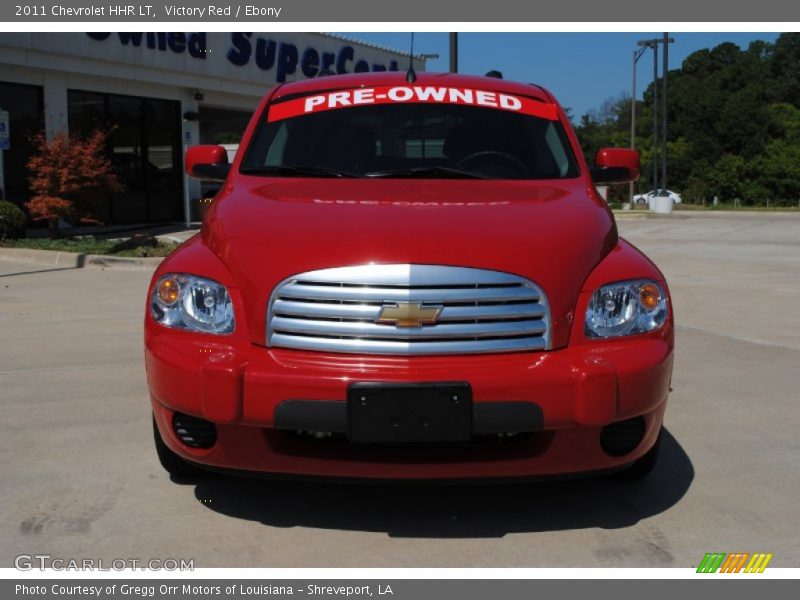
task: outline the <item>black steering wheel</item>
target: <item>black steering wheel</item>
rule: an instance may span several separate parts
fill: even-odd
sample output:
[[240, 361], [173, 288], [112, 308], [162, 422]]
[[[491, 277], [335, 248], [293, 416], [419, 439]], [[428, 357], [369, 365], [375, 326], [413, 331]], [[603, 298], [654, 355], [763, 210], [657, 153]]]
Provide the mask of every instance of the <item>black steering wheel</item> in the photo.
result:
[[456, 165], [457, 168], [467, 170], [472, 166], [494, 162], [493, 159], [499, 159], [512, 168], [522, 176], [526, 176], [530, 175], [530, 171], [526, 165], [519, 159], [511, 154], [505, 152], [494, 150], [485, 150], [472, 153], [460, 159]]

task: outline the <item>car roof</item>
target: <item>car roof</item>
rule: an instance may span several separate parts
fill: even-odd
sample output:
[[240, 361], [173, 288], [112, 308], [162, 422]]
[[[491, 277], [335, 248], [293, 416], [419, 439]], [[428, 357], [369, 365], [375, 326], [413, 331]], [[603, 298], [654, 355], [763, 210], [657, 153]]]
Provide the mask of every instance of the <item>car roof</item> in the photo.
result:
[[327, 76], [293, 82], [284, 84], [275, 91], [274, 100], [290, 96], [310, 94], [317, 92], [373, 86], [388, 86], [429, 85], [470, 88], [527, 96], [545, 103], [555, 103], [554, 98], [549, 92], [540, 86], [533, 84], [514, 82], [498, 78], [448, 73], [417, 72], [415, 83], [409, 84], [406, 78], [406, 71], [386, 71]]

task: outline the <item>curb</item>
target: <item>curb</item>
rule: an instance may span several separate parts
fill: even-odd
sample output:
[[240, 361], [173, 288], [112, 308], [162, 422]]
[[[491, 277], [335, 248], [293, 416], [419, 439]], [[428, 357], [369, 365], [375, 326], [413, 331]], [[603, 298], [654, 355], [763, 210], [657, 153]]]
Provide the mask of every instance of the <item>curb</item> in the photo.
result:
[[120, 257], [105, 255], [94, 255], [90, 254], [85, 256], [85, 264], [88, 265], [107, 268], [127, 268], [154, 269], [163, 261], [164, 257]]
[[72, 268], [82, 268], [89, 266], [108, 268], [124, 268], [155, 269], [163, 259], [162, 257], [121, 257], [57, 251], [20, 248], [0, 248], [0, 260], [11, 260], [34, 263], [41, 265], [67, 269]]
[[639, 213], [625, 213], [613, 211], [614, 216], [615, 220], [635, 220], [648, 219], [652, 217], [649, 214]]
[[637, 211], [613, 210], [614, 217], [618, 220], [637, 219], [661, 219], [684, 218], [685, 214], [680, 214], [680, 211], [674, 211], [671, 213], [657, 213], [650, 211]]

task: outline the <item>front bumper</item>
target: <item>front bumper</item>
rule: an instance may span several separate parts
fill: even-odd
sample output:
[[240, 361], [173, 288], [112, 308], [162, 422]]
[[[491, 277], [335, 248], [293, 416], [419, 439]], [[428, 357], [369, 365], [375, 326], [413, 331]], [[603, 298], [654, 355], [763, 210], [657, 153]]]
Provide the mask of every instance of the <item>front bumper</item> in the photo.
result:
[[[211, 467], [265, 473], [357, 478], [446, 479], [545, 476], [615, 469], [638, 459], [655, 443], [663, 418], [672, 370], [672, 333], [661, 332], [612, 341], [593, 342], [548, 352], [470, 356], [415, 357], [411, 358], [322, 354], [264, 347], [167, 329], [150, 322], [146, 326], [146, 366], [152, 404], [159, 431], [166, 444], [182, 458]], [[451, 446], [392, 448], [351, 444], [341, 439], [306, 439], [276, 428], [276, 409], [287, 400], [346, 402], [348, 386], [355, 382], [469, 382], [475, 407], [496, 403], [528, 403], [540, 408], [539, 430], [528, 435]], [[644, 436], [636, 449], [622, 456], [609, 456], [600, 447], [600, 434], [604, 425], [638, 416], [644, 418]], [[201, 417], [217, 424], [217, 443], [207, 450], [184, 446], [173, 430], [172, 417], [175, 412]]]

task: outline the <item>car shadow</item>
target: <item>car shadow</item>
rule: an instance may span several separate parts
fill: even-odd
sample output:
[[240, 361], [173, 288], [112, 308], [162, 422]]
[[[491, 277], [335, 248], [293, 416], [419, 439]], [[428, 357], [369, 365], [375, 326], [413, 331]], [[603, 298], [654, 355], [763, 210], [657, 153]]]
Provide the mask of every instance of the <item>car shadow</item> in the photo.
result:
[[585, 478], [559, 482], [462, 484], [398, 484], [307, 482], [255, 479], [210, 474], [206, 477], [177, 482], [195, 485], [195, 497], [204, 507], [222, 514], [275, 527], [301, 527], [386, 533], [393, 537], [420, 538], [498, 538], [510, 533], [566, 530], [597, 527], [609, 529], [629, 527], [644, 519], [669, 509], [685, 495], [694, 477], [694, 469], [689, 458], [675, 438], [665, 428], [658, 464], [649, 477], [639, 481], [628, 481], [604, 477]]

